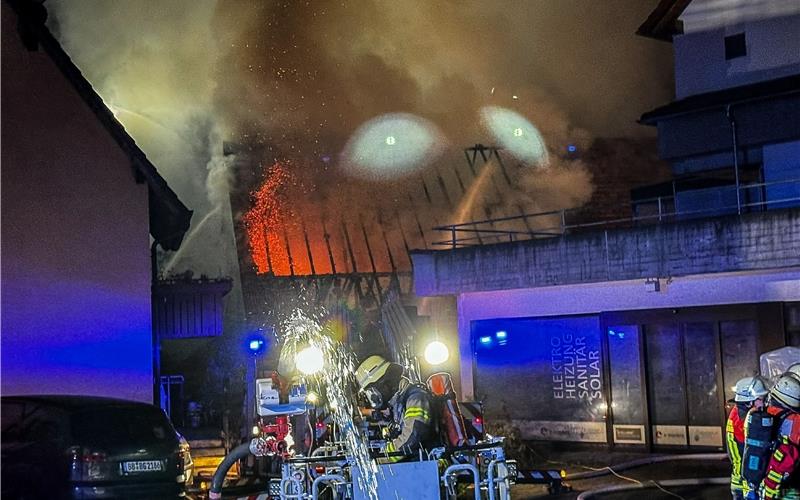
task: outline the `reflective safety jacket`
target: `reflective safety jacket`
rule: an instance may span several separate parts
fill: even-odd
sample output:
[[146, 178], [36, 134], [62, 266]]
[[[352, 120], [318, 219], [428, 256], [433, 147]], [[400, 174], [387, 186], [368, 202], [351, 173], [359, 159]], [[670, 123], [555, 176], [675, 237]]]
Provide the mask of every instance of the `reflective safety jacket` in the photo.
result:
[[[399, 435], [386, 444], [385, 451], [389, 452], [402, 451], [406, 453], [416, 453], [421, 449], [427, 449], [434, 437], [432, 407], [431, 403], [432, 397], [424, 386], [413, 384], [406, 378], [402, 378], [400, 384], [398, 392], [390, 400], [389, 405], [393, 412], [393, 417], [396, 427], [399, 431]], [[390, 457], [390, 461], [394, 462], [401, 461], [405, 457]]]
[[731, 490], [744, 492], [749, 489], [747, 483], [742, 477], [742, 458], [744, 451], [745, 434], [744, 433], [744, 423], [749, 408], [743, 404], [736, 404], [731, 410], [728, 417], [726, 425], [726, 448], [728, 456], [732, 466], [731, 475]]
[[[779, 430], [775, 449], [768, 464], [766, 476], [761, 483], [759, 490], [759, 498], [763, 500], [784, 499], [791, 499], [800, 498], [800, 451], [800, 414], [791, 412], [784, 417]], [[779, 415], [783, 410], [769, 406], [767, 410], [770, 414]]]

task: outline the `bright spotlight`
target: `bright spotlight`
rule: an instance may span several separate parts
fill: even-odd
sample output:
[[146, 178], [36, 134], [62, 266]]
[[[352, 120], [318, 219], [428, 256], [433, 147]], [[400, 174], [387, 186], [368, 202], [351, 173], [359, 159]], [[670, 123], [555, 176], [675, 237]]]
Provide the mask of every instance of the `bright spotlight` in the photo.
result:
[[295, 363], [298, 370], [305, 375], [312, 375], [322, 370], [324, 366], [324, 356], [321, 350], [317, 347], [312, 345], [298, 352], [295, 357]]
[[415, 115], [404, 113], [392, 113], [376, 117], [361, 125], [352, 135], [345, 147], [342, 156], [342, 167], [347, 173], [358, 177], [376, 180], [393, 179], [413, 173], [435, 159], [443, 150], [444, 137], [433, 124]]
[[314, 404], [318, 402], [318, 398], [317, 394], [313, 392], [309, 392], [306, 396], [306, 401], [311, 404]]
[[544, 140], [538, 130], [530, 121], [520, 114], [512, 110], [493, 106], [488, 106], [481, 109], [481, 116], [483, 125], [494, 137], [497, 142], [507, 151], [519, 160], [527, 164], [547, 164], [548, 155]]
[[425, 348], [424, 355], [425, 360], [431, 365], [438, 365], [446, 362], [449, 358], [449, 351], [446, 345], [440, 341], [436, 340], [429, 343]]

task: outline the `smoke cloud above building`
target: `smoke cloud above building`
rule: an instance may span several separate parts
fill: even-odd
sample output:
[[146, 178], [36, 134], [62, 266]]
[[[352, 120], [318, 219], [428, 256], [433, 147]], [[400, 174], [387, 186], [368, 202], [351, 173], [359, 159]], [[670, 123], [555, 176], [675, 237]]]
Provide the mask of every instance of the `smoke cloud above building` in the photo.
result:
[[[591, 169], [576, 155], [564, 154], [568, 147], [587, 148], [595, 137], [640, 136], [649, 132], [634, 121], [642, 112], [670, 99], [670, 46], [632, 35], [655, 2], [632, 0], [585, 2], [577, 0], [510, 2], [376, 2], [288, 2], [47, 0], [51, 26], [70, 55], [178, 194], [196, 213], [182, 256], [171, 257], [170, 271], [194, 270], [208, 274], [230, 273], [233, 232], [226, 228], [228, 191], [249, 193], [276, 162], [291, 170], [292, 183], [282, 190], [295, 220], [282, 230], [289, 235], [297, 225], [320, 226], [318, 240], [333, 226], [367, 227], [367, 233], [402, 232], [412, 247], [430, 246], [430, 226], [463, 220], [580, 205], [592, 195]], [[436, 128], [435, 154], [422, 158], [427, 165], [404, 176], [349, 175], [344, 158], [356, 132], [369, 121], [401, 114]], [[466, 175], [463, 147], [494, 142], [481, 120], [481, 110], [488, 107], [505, 108], [527, 119], [541, 136], [549, 152], [546, 164], [520, 165], [517, 158], [503, 157], [511, 164], [500, 189], [492, 188], [503, 171], [497, 165], [481, 189], [469, 189], [481, 177]], [[236, 151], [249, 151], [250, 165], [224, 156], [222, 142], [236, 144]], [[402, 146], [390, 130], [385, 137], [388, 146]], [[233, 220], [241, 225], [244, 208], [235, 206]], [[241, 169], [255, 169], [255, 175], [242, 175]]]

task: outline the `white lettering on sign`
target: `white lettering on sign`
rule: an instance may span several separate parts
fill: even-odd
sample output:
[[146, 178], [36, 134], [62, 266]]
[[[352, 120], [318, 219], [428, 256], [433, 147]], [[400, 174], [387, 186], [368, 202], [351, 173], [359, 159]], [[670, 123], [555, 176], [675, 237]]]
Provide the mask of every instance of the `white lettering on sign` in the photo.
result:
[[553, 335], [550, 340], [551, 354], [551, 367], [553, 395], [554, 399], [585, 400], [591, 401], [602, 398], [602, 388], [600, 358], [599, 350], [593, 350], [586, 345], [586, 336], [574, 336], [570, 333], [564, 333], [560, 335]]

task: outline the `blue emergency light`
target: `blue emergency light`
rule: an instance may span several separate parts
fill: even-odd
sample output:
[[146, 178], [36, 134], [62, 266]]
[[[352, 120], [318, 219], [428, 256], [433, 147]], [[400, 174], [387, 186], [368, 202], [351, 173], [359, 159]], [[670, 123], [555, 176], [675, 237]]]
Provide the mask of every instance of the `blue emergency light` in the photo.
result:
[[251, 354], [259, 354], [264, 351], [265, 345], [265, 339], [259, 336], [255, 336], [251, 337], [247, 340], [247, 347]]

